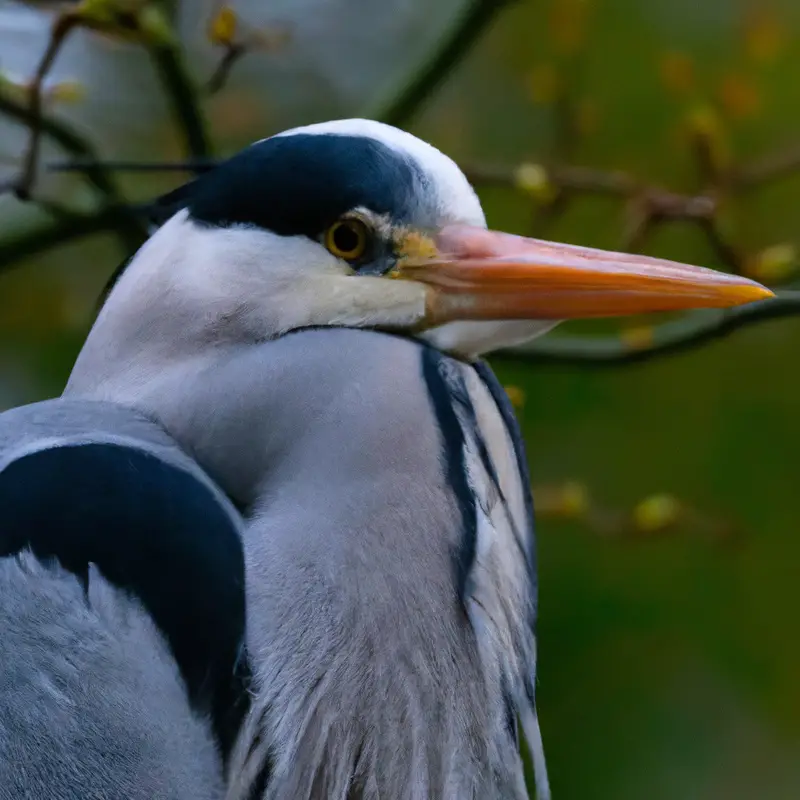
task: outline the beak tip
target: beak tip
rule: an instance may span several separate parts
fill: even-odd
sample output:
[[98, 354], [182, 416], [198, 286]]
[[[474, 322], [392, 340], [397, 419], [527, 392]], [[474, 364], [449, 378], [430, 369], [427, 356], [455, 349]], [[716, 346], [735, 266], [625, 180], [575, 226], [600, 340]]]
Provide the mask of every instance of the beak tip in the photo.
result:
[[753, 282], [746, 287], [746, 291], [741, 292], [736, 305], [742, 305], [767, 300], [776, 297], [776, 293], [769, 288], [755, 282]]

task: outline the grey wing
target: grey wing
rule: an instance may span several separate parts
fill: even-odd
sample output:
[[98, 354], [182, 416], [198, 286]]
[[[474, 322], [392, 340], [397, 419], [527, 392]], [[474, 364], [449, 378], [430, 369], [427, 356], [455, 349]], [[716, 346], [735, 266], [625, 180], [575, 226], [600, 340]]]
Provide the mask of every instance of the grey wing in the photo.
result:
[[200, 471], [152, 425], [127, 410], [54, 400], [0, 415], [0, 782], [0, 798], [162, 797], [210, 800], [224, 796], [224, 761], [244, 710], [246, 670], [241, 657], [244, 634], [244, 566], [238, 517]]
[[535, 771], [537, 795], [541, 800], [549, 800], [550, 792], [535, 699], [537, 649], [535, 631], [538, 587], [532, 498], [524, 446], [516, 418], [507, 396], [488, 366], [480, 362], [474, 369], [462, 368], [450, 379], [463, 381], [456, 409], [464, 435], [465, 462], [469, 482], [475, 501], [475, 539], [471, 567], [464, 591], [467, 610], [478, 637], [484, 669], [490, 684], [498, 686], [503, 698], [507, 726], [513, 729], [516, 737], [516, 719], [520, 719]]

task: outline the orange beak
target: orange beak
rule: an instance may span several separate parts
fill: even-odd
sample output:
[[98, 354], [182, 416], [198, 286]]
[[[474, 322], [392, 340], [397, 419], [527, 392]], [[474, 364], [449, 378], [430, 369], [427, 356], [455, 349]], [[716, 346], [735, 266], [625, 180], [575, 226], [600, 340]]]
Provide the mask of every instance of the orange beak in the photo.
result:
[[434, 238], [429, 253], [402, 258], [390, 276], [417, 281], [430, 287], [426, 320], [431, 326], [453, 321], [542, 319], [559, 320], [620, 316], [656, 312], [735, 306], [775, 296], [769, 289], [749, 279], [709, 269], [649, 257], [544, 241], [457, 224], [443, 228]]

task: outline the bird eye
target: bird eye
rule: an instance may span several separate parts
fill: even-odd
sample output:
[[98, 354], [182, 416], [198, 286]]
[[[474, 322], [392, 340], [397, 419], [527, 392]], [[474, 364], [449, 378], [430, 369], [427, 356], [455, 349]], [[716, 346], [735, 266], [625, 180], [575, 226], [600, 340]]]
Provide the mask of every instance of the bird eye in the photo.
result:
[[366, 252], [369, 239], [369, 228], [362, 220], [355, 218], [346, 218], [333, 223], [326, 231], [324, 241], [326, 248], [335, 256], [347, 261], [355, 261], [361, 258]]

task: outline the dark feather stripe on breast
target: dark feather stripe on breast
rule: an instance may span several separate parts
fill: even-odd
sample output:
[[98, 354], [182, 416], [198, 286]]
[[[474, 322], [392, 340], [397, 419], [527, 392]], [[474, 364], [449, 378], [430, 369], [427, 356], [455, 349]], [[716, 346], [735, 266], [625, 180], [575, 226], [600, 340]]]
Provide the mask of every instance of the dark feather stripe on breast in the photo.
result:
[[531, 573], [534, 596], [534, 610], [536, 607], [538, 590], [534, 508], [530, 474], [525, 445], [520, 426], [512, 405], [505, 391], [487, 362], [479, 361], [474, 365], [477, 373], [489, 391], [500, 413], [512, 443], [520, 476], [523, 484], [522, 489], [528, 523], [528, 538], [526, 552]]
[[453, 403], [470, 403], [467, 389], [460, 375], [454, 380], [445, 356], [434, 348], [426, 346], [421, 349], [422, 370], [442, 437], [442, 458], [444, 462], [447, 480], [454, 494], [461, 516], [462, 538], [455, 559], [455, 567], [459, 597], [464, 598], [475, 558], [477, 530], [477, 521], [474, 496], [467, 479], [467, 469], [465, 461], [465, 440], [463, 431]]

